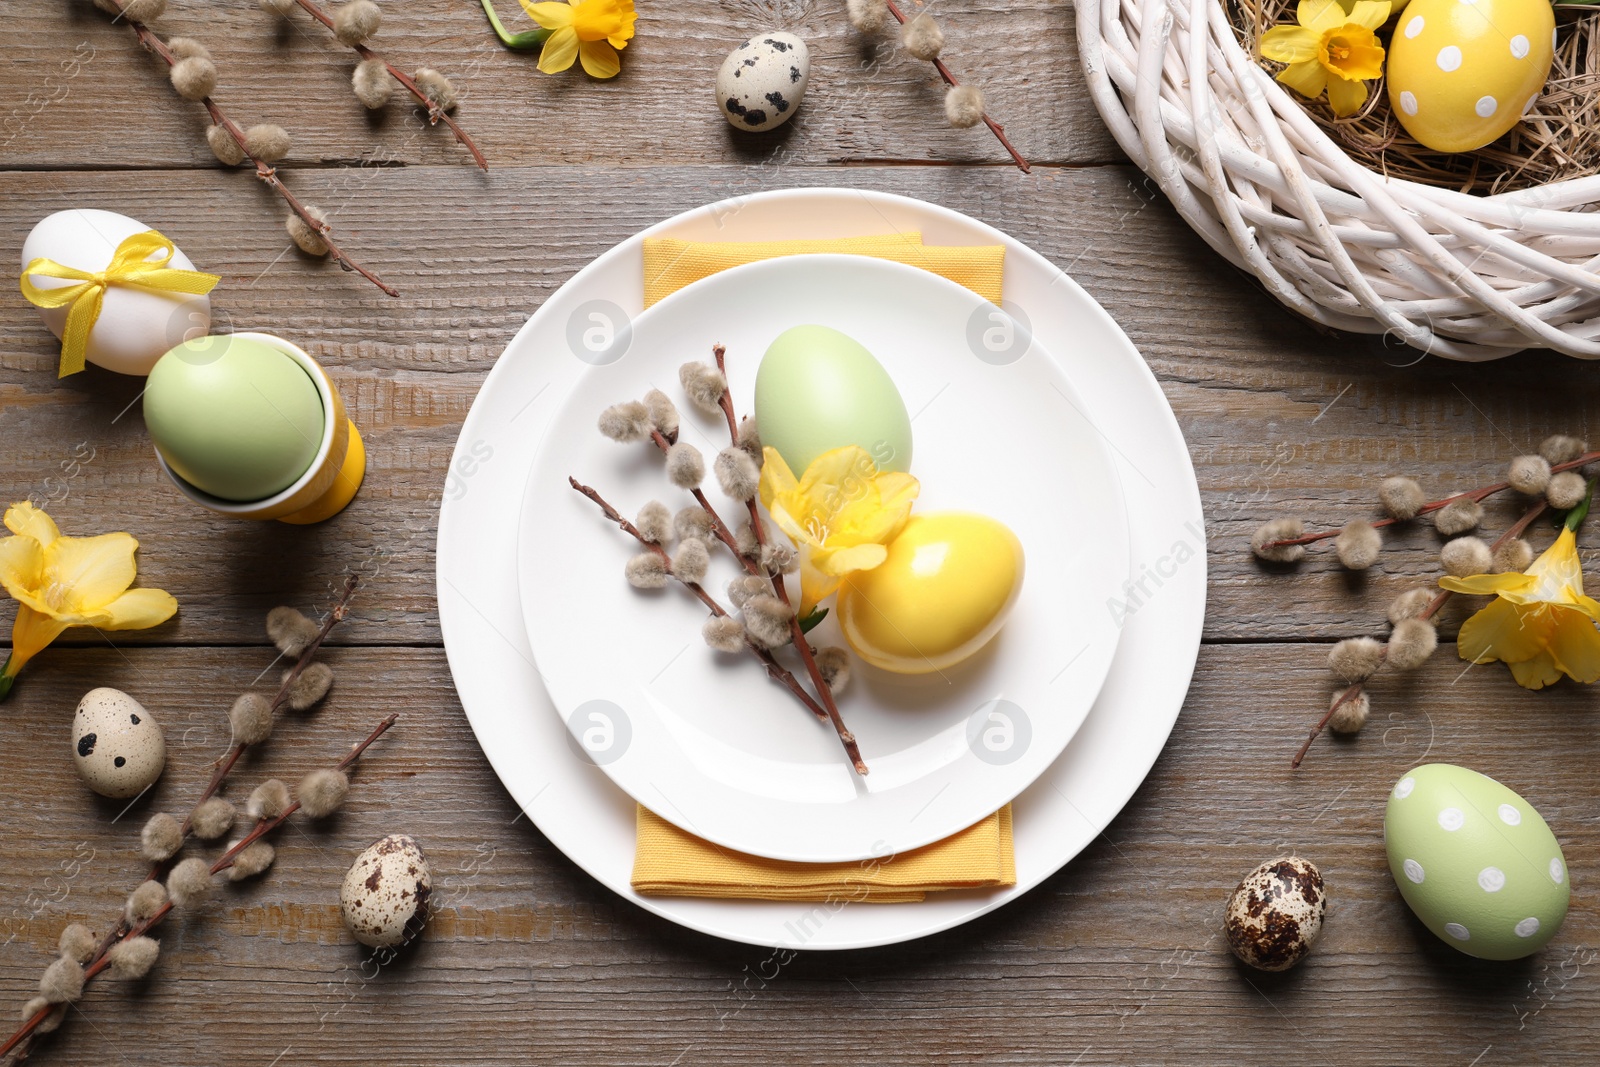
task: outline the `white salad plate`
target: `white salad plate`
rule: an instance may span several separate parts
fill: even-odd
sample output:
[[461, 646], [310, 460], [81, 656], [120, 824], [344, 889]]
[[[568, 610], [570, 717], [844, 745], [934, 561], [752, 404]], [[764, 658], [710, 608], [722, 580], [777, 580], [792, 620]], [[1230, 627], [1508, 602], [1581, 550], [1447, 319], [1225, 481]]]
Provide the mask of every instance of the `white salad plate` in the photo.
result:
[[[602, 884], [640, 907], [690, 929], [743, 943], [795, 949], [853, 949], [906, 941], [960, 925], [1016, 899], [1062, 867], [1104, 831], [1140, 785], [1164, 746], [1184, 701], [1198, 651], [1205, 600], [1205, 535], [1198, 488], [1179, 426], [1156, 381], [1128, 339], [1098, 304], [1059, 269], [1015, 239], [952, 210], [891, 194], [845, 189], [797, 189], [740, 197], [686, 212], [636, 235], [599, 257], [549, 297], [512, 341], [487, 378], [465, 421], [443, 493], [438, 542], [438, 599], [446, 651], [463, 708], [484, 752], [515, 801], [555, 846]], [[571, 353], [595, 315], [637, 316], [643, 307], [642, 242], [646, 235], [717, 241], [829, 238], [913, 231], [930, 244], [1004, 244], [1006, 305], [1059, 360], [1117, 463], [1126, 503], [1130, 577], [1120, 596], [1100, 608], [1121, 626], [1121, 640], [1096, 702], [1063, 754], [1012, 803], [1017, 884], [1003, 889], [937, 893], [916, 904], [807, 903], [647, 897], [632, 891], [636, 803], [574, 745], [534, 666], [516, 580], [521, 497], [541, 434], [590, 363]]]
[[[1088, 713], [1111, 665], [1121, 629], [1105, 608], [1129, 578], [1127, 532], [1116, 462], [1061, 364], [990, 302], [963, 286], [917, 267], [858, 255], [802, 255], [737, 266], [682, 289], [632, 319], [628, 346], [587, 367], [546, 427], [523, 494], [518, 571], [525, 624], [536, 668], [574, 739], [631, 798], [683, 829], [730, 850], [792, 862], [851, 862], [905, 852], [958, 833], [1006, 804], [1054, 763]], [[717, 655], [699, 636], [708, 610], [684, 588], [644, 592], [627, 585], [622, 566], [642, 548], [569, 485], [569, 475], [596, 489], [627, 518], [652, 499], [680, 507], [695, 501], [667, 480], [660, 451], [649, 442], [620, 445], [597, 432], [597, 415], [608, 406], [659, 387], [680, 403], [682, 439], [709, 460], [730, 443], [724, 418], [693, 411], [677, 382], [682, 363], [708, 359], [713, 342], [724, 343], [735, 411], [750, 414], [761, 356], [780, 332], [809, 322], [832, 327], [862, 343], [884, 365], [912, 416], [912, 473], [922, 484], [913, 512], [971, 511], [1005, 522], [1025, 546], [1025, 578], [1009, 619], [991, 643], [962, 663], [924, 675], [896, 674], [855, 661], [852, 682], [837, 703], [871, 773], [856, 775], [833, 728], [804, 708], [749, 655]], [[723, 602], [727, 581], [742, 573], [726, 550], [717, 552], [703, 587]], [[747, 511], [707, 477], [702, 490], [732, 529]], [[831, 618], [810, 634], [818, 646], [844, 644]], [[982, 345], [990, 331], [1019, 341], [1012, 347]], [[799, 657], [780, 651], [779, 660], [804, 679]]]

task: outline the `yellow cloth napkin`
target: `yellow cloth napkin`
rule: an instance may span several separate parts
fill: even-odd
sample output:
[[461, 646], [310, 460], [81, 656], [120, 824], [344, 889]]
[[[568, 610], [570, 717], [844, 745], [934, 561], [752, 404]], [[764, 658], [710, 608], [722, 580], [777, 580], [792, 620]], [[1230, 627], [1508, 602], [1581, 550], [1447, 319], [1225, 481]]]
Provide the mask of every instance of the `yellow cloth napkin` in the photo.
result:
[[907, 853], [844, 863], [812, 864], [769, 860], [723, 849], [676, 827], [641, 806], [637, 808], [637, 851], [631, 882], [636, 891], [648, 895], [774, 900], [895, 903], [924, 900], [926, 893], [944, 890], [1006, 886], [1016, 884], [1012, 836], [1011, 809], [1008, 805], [969, 828], [943, 840]]
[[735, 266], [786, 255], [824, 253], [849, 253], [867, 255], [920, 267], [955, 281], [994, 303], [1001, 303], [1004, 246], [924, 246], [920, 231], [828, 240], [801, 240], [758, 242], [692, 242], [671, 238], [647, 238], [644, 242], [644, 301], [646, 308], [686, 285]]
[[[637, 807], [636, 856], [631, 882], [634, 889], [644, 895], [802, 901], [899, 903], [923, 900], [928, 892], [1015, 885], [1011, 806], [1006, 806], [958, 834], [910, 852], [849, 863], [809, 864], [769, 860], [723, 849], [680, 829], [641, 806]], [[926, 246], [919, 232], [825, 240], [708, 243], [649, 237], [644, 242], [645, 306], [649, 306], [678, 289], [731, 267], [784, 255], [816, 253], [864, 254], [917, 266], [949, 278], [997, 304], [1001, 302], [1004, 246]]]

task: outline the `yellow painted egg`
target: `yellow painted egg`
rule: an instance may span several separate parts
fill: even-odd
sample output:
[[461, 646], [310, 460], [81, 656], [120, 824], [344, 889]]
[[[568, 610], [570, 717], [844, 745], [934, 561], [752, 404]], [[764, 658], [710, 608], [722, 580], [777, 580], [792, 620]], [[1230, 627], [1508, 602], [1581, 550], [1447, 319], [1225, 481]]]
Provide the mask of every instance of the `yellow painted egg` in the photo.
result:
[[958, 512], [915, 514], [888, 548], [887, 560], [874, 569], [853, 573], [842, 586], [837, 599], [837, 619], [848, 645], [867, 663], [897, 673], [918, 674], [947, 669], [974, 654], [996, 635], [1016, 600], [1024, 577], [1024, 550], [1014, 533], [1005, 525], [986, 516]]
[[1396, 22], [1388, 51], [1387, 82], [1391, 107], [1406, 130], [1420, 143], [1439, 152], [1463, 152], [1483, 147], [1513, 128], [1534, 105], [1551, 69], [1555, 37], [1553, 13], [1549, 0], [1411, 0]]

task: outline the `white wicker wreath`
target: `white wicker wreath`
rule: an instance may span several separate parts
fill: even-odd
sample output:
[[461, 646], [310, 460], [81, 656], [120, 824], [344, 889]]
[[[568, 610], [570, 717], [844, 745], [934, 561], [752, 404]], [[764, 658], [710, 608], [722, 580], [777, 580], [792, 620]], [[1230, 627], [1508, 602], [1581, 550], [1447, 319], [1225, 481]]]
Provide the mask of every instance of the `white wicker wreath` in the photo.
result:
[[1153, 179], [1192, 227], [1226, 259], [1257, 276], [1278, 300], [1312, 320], [1340, 330], [1392, 336], [1422, 351], [1461, 360], [1492, 360], [1526, 348], [1544, 347], [1582, 358], [1600, 358], [1600, 215], [1591, 206], [1600, 196], [1600, 175], [1490, 196], [1477, 196], [1378, 175], [1350, 159], [1289, 94], [1243, 50], [1220, 0], [1077, 0], [1077, 31], [1081, 57], [1096, 106], [1124, 151]]

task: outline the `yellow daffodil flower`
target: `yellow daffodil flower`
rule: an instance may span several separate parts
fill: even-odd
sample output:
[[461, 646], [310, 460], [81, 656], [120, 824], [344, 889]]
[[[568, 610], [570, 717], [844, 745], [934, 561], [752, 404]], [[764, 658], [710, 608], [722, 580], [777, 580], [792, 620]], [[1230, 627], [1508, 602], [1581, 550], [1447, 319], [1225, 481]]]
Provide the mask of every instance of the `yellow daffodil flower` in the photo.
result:
[[568, 70], [576, 58], [587, 73], [596, 78], [605, 79], [613, 77], [621, 71], [618, 53], [634, 35], [636, 15], [632, 0], [571, 0], [567, 3], [520, 1], [527, 14], [541, 27], [552, 31], [541, 51], [538, 69], [548, 74]]
[[1537, 690], [1565, 675], [1583, 684], [1600, 680], [1600, 603], [1583, 593], [1583, 578], [1573, 529], [1565, 528], [1554, 544], [1523, 573], [1477, 575], [1463, 578], [1441, 577], [1441, 587], [1459, 593], [1497, 596], [1494, 601], [1464, 622], [1457, 641], [1460, 658], [1478, 663], [1502, 661], [1508, 664], [1518, 685]]
[[1390, 17], [1391, 5], [1387, 0], [1356, 0], [1348, 11], [1336, 0], [1301, 0], [1297, 8], [1297, 26], [1281, 25], [1270, 28], [1260, 39], [1260, 52], [1265, 58], [1289, 64], [1276, 78], [1305, 97], [1316, 99], [1326, 90], [1334, 115], [1344, 117], [1358, 112], [1368, 97], [1367, 81], [1381, 76], [1386, 52], [1374, 32]]
[[162, 623], [177, 611], [177, 602], [168, 592], [154, 589], [129, 589], [136, 576], [135, 552], [139, 543], [125, 531], [90, 537], [62, 536], [52, 518], [29, 502], [13, 504], [4, 514], [4, 524], [14, 535], [0, 541], [0, 583], [18, 603], [10, 655], [0, 673], [0, 700], [8, 694], [17, 674], [29, 660], [70, 626], [91, 626], [101, 630], [145, 629]]
[[818, 455], [798, 481], [778, 451], [766, 447], [759, 489], [762, 502], [776, 523], [801, 551], [801, 617], [810, 613], [822, 599], [835, 592], [846, 574], [879, 566], [887, 556], [886, 545], [901, 533], [921, 486], [910, 474], [879, 471], [867, 451], [853, 444]]

